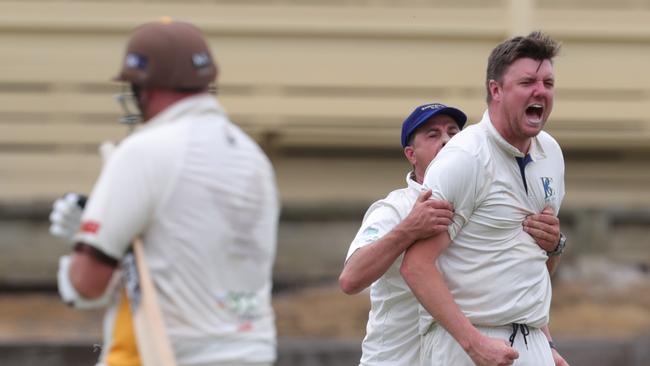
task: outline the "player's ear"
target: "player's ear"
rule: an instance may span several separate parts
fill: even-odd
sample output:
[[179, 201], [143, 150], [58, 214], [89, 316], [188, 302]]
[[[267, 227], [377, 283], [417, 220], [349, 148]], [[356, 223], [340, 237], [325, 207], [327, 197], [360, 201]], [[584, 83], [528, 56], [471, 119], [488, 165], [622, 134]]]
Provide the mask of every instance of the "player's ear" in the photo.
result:
[[500, 100], [501, 90], [499, 83], [495, 80], [491, 79], [488, 84], [490, 95], [491, 93], [491, 98], [494, 100]]
[[407, 159], [411, 164], [411, 165], [415, 165], [416, 159], [413, 147], [411, 146], [406, 146], [404, 149], [404, 154]]

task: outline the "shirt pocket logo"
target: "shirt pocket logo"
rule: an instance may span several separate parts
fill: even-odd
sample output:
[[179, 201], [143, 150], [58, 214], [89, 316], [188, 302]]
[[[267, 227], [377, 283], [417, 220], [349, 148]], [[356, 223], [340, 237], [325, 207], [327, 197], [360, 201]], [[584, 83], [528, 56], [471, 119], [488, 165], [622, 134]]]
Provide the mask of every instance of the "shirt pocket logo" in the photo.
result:
[[541, 179], [544, 191], [544, 199], [545, 203], [548, 203], [553, 200], [555, 193], [555, 191], [553, 187], [553, 178], [549, 177], [543, 177], [539, 178]]

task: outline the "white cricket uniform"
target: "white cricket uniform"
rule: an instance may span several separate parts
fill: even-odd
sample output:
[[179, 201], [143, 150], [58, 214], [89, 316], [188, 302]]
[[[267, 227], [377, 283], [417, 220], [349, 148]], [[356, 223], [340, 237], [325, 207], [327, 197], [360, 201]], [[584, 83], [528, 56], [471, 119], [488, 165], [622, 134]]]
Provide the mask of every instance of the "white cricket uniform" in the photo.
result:
[[[549, 205], [557, 215], [564, 195], [564, 161], [560, 147], [548, 133], [542, 132], [532, 139], [529, 154], [532, 161], [525, 166], [526, 189], [516, 157], [523, 158], [524, 154], [504, 140], [494, 127], [486, 111], [481, 122], [465, 129], [454, 137], [441, 151], [425, 172], [424, 187], [432, 189], [432, 199], [446, 199], [454, 205], [455, 211], [453, 221], [448, 230], [452, 241], [448, 249], [441, 254], [437, 262], [452, 295], [461, 310], [475, 326], [508, 327], [513, 323], [530, 325], [531, 338], [539, 339], [539, 328], [548, 324], [551, 295], [550, 277], [546, 267], [547, 255], [523, 229], [522, 223], [527, 215], [539, 213]], [[438, 348], [443, 342], [433, 342], [429, 339], [424, 342], [434, 349], [425, 352], [437, 354], [438, 365], [463, 365], [453, 358], [451, 350]], [[525, 361], [532, 353], [521, 347], [518, 365], [546, 365], [549, 359]], [[421, 332], [428, 332], [433, 321], [430, 315], [421, 308]], [[540, 352], [550, 357], [550, 349], [544, 337]]]
[[[142, 235], [146, 258], [158, 296], [166, 328], [179, 365], [226, 365], [271, 364], [276, 358], [276, 339], [273, 310], [271, 306], [272, 266], [275, 256], [279, 205], [273, 169], [268, 159], [255, 142], [229, 121], [223, 109], [211, 95], [202, 94], [183, 99], [165, 110], [120, 144], [105, 165], [83, 213], [82, 229], [75, 239], [93, 246], [114, 259], [123, 258], [135, 236]], [[136, 364], [130, 351], [134, 340], [127, 307], [123, 297], [109, 309], [105, 318], [105, 343], [100, 362], [110, 365]]]
[[[419, 359], [420, 337], [418, 330], [418, 302], [401, 276], [399, 270], [403, 257], [402, 253], [389, 268], [386, 273], [370, 286], [371, 308], [368, 317], [366, 335], [362, 344], [362, 357], [359, 365], [368, 366], [378, 365], [409, 366], [417, 364]], [[372, 204], [366, 213], [361, 226], [349, 249], [346, 260], [359, 248], [370, 245], [388, 233], [410, 213], [422, 189], [421, 185], [412, 179], [410, 173], [406, 176], [407, 187], [393, 191], [387, 197]]]

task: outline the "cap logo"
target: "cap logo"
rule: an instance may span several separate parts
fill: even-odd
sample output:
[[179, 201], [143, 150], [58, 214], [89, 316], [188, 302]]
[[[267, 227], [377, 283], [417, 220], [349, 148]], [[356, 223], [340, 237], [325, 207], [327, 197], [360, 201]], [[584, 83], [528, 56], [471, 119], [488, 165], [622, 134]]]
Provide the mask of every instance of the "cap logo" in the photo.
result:
[[211, 64], [210, 57], [206, 52], [200, 52], [202, 53], [197, 53], [192, 55], [192, 63], [195, 68], [203, 68], [208, 66]]
[[438, 103], [435, 103], [427, 105], [421, 107], [421, 111], [423, 111], [429, 109], [437, 110], [438, 109], [444, 108], [447, 107], [443, 105]]
[[129, 53], [126, 55], [125, 62], [125, 66], [128, 68], [136, 69], [140, 69], [144, 70], [147, 66], [147, 58], [144, 56], [134, 53]]

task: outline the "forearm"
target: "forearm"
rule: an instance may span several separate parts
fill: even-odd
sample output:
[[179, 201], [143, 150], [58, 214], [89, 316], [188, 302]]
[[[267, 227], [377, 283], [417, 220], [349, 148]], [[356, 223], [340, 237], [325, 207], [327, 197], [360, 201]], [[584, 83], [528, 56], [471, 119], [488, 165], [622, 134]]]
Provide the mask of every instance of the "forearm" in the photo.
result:
[[549, 344], [553, 358], [554, 364], [556, 366], [569, 366], [568, 362], [562, 357], [553, 343], [553, 339], [552, 339], [548, 325], [545, 326], [541, 328], [541, 329], [544, 334], [549, 342]]
[[555, 256], [551, 256], [547, 259], [546, 264], [549, 274], [552, 275], [554, 274], [560, 262], [561, 255], [555, 255]]
[[545, 335], [548, 340], [548, 341], [552, 341], [552, 336], [551, 338], [550, 330], [548, 325], [546, 325], [541, 328], [542, 331]]
[[72, 285], [79, 294], [87, 299], [94, 299], [100, 297], [105, 291], [118, 265], [117, 260], [107, 256], [93, 247], [79, 242], [75, 247], [74, 253], [71, 256], [69, 272], [68, 274]]
[[339, 283], [342, 290], [348, 294], [355, 294], [361, 291], [378, 279], [386, 272], [395, 261], [414, 240], [411, 235], [397, 227], [375, 242], [358, 249], [347, 261], [339, 278]]
[[472, 340], [478, 332], [461, 311], [455, 302], [442, 278], [442, 276], [435, 266], [430, 266], [434, 269], [428, 273], [414, 274], [414, 276], [425, 276], [426, 280], [426, 284], [416, 280], [409, 275], [407, 281], [416, 297], [426, 310], [434, 317], [436, 321], [450, 333], [463, 348], [468, 353]]
[[[442, 276], [435, 263], [440, 252], [448, 246], [449, 239], [447, 232], [427, 240], [432, 242], [417, 242], [407, 252], [401, 268], [402, 275], [416, 297], [425, 309], [456, 339], [466, 352], [471, 353], [472, 344], [480, 334], [463, 313], [455, 302]], [[428, 251], [425, 246], [430, 247]]]
[[[84, 254], [75, 253], [61, 257], [59, 261], [59, 269], [57, 275], [58, 290], [64, 303], [79, 309], [87, 309], [103, 307], [109, 304], [114, 295], [116, 290], [122, 286], [121, 274], [119, 269], [111, 270], [110, 266], [103, 269], [96, 269], [94, 265], [90, 268], [84, 269], [86, 260]], [[103, 280], [107, 276], [111, 276], [107, 278], [107, 284]]]

